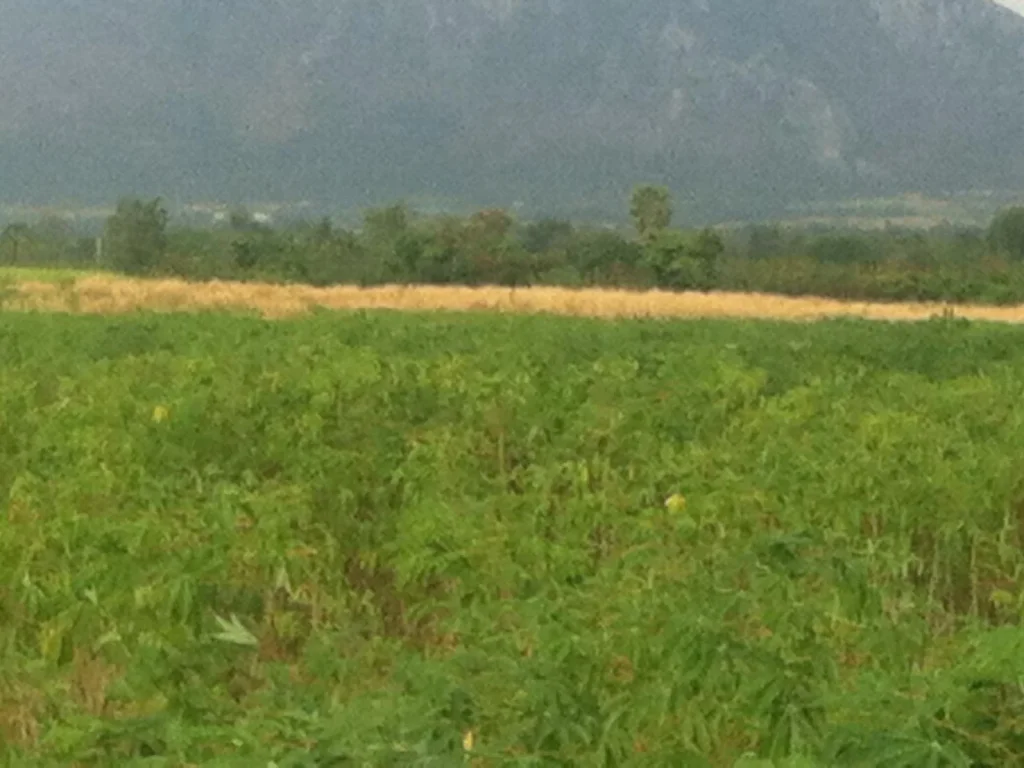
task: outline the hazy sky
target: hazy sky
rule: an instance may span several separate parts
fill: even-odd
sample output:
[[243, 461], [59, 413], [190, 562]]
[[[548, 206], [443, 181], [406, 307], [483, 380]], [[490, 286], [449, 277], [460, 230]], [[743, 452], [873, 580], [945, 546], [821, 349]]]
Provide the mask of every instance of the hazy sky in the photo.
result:
[[996, 0], [1003, 5], [1012, 9], [1024, 15], [1024, 0]]

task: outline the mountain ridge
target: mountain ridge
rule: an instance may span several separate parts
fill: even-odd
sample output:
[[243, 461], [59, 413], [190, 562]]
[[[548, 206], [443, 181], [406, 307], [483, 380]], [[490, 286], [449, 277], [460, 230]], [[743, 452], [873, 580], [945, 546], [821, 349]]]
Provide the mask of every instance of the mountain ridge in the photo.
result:
[[172, 195], [181, 198], [318, 199], [349, 206], [429, 193], [491, 206], [525, 201], [529, 209], [618, 208], [635, 181], [667, 183], [690, 215], [710, 219], [770, 213], [789, 204], [844, 196], [1024, 187], [1024, 18], [988, 0], [619, 0], [409, 0], [405, 3], [249, 0], [196, 6], [183, 0], [139, 8], [128, 0], [107, 0], [101, 11], [49, 0], [8, 0], [7, 23], [0, 35], [4, 69], [12, 74], [0, 86], [6, 109], [0, 118], [0, 199], [37, 202], [75, 197], [94, 203], [127, 193]]

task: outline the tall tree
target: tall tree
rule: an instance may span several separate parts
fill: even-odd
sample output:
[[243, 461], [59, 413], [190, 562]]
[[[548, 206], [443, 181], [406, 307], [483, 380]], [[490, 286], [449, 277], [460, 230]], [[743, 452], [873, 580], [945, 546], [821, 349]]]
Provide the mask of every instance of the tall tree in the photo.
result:
[[522, 245], [528, 253], [538, 254], [553, 248], [564, 247], [571, 241], [574, 234], [574, 228], [571, 222], [549, 217], [536, 222], [531, 222], [524, 227], [520, 237]]
[[651, 242], [663, 231], [669, 227], [672, 217], [672, 207], [671, 194], [667, 187], [650, 185], [640, 185], [634, 189], [631, 200], [630, 211], [637, 233], [642, 241]]
[[368, 267], [367, 278], [371, 283], [384, 280], [413, 281], [422, 246], [410, 224], [410, 211], [403, 202], [386, 207], [367, 210], [364, 214], [360, 243], [365, 249], [371, 263]]
[[363, 219], [363, 237], [371, 246], [382, 247], [390, 247], [404, 234], [409, 230], [409, 211], [405, 204], [398, 203], [387, 207], [371, 209], [365, 212]]
[[990, 244], [996, 249], [1016, 260], [1024, 260], [1024, 205], [1005, 209], [998, 213], [992, 222], [989, 231]]

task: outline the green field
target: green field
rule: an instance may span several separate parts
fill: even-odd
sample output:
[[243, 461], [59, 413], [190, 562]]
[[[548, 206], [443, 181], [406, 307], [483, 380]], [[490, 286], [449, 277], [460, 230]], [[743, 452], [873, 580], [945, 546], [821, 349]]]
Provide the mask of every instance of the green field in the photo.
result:
[[1009, 766], [1024, 762], [1024, 330], [945, 320], [907, 326], [844, 320], [813, 324], [591, 320], [537, 317], [322, 312], [289, 322], [214, 315], [94, 317], [0, 313], [0, 766], [187, 766]]

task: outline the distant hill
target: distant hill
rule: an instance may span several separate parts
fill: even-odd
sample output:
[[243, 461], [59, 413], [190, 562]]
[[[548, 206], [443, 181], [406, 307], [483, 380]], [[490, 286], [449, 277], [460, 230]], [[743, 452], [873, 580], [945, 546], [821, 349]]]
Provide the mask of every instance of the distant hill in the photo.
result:
[[1024, 188], [1024, 18], [987, 0], [346, 0], [248, 0], [70, 3], [54, 0], [7, 0], [0, 32], [0, 201], [38, 203], [69, 199], [101, 204], [129, 191], [184, 199], [313, 200], [343, 207], [422, 195], [463, 201], [597, 215], [623, 209], [631, 184], [642, 179], [670, 184], [680, 209], [701, 220], [756, 217], [820, 199]]

